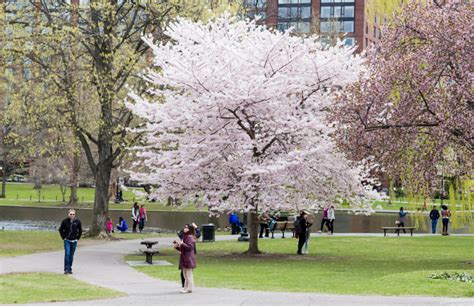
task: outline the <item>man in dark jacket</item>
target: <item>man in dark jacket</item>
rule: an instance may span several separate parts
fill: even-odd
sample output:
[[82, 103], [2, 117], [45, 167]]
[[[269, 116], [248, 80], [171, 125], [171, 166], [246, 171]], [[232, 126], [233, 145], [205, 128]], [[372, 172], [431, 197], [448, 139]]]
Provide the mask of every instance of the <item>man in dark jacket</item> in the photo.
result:
[[430, 212], [430, 218], [432, 222], [432, 233], [435, 234], [436, 232], [437, 224], [439, 217], [440, 219], [440, 214], [438, 210], [437, 210], [435, 205], [433, 205], [433, 207], [431, 211]]
[[307, 212], [303, 211], [302, 211], [298, 219], [298, 220], [300, 224], [298, 231], [298, 239], [299, 237], [298, 244], [298, 249], [297, 254], [299, 255], [303, 255], [302, 250], [302, 248], [306, 242], [308, 231], [309, 225], [307, 220], [308, 214]]
[[72, 274], [72, 269], [73, 259], [78, 240], [81, 238], [82, 232], [82, 228], [80, 220], [76, 218], [76, 213], [74, 209], [70, 209], [68, 213], [68, 218], [64, 219], [61, 224], [59, 230], [61, 237], [64, 241], [65, 256], [64, 261], [64, 274]]

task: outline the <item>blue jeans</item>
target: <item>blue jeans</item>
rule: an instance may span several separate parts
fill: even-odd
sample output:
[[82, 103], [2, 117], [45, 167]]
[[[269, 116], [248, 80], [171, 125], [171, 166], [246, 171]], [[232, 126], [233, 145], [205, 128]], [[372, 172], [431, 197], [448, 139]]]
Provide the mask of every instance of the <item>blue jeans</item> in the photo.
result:
[[432, 233], [435, 234], [436, 232], [437, 225], [438, 219], [434, 219], [433, 221], [432, 219]]
[[77, 245], [77, 241], [74, 241], [64, 240], [65, 257], [64, 260], [64, 271], [67, 272], [71, 272], [72, 270], [73, 259], [75, 251]]

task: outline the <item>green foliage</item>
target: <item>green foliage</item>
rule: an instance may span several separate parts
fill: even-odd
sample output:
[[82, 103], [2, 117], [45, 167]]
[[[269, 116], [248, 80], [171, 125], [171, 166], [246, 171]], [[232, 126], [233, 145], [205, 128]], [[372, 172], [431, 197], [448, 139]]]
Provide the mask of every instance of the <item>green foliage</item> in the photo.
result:
[[[0, 304], [19, 304], [41, 302], [56, 302], [63, 301], [84, 300], [101, 299], [119, 297], [123, 295], [119, 292], [113, 290], [91, 285], [68, 276], [49, 273], [17, 273], [15, 274], [6, 274], [0, 275]], [[63, 285], [67, 282], [67, 286]]]
[[[297, 243], [296, 239], [261, 239], [258, 246], [265, 254], [253, 256], [242, 254], [247, 248], [247, 244], [234, 241], [211, 243], [201, 243], [197, 245], [197, 267], [194, 274], [196, 286], [201, 286], [252, 290], [273, 291], [313, 292], [340, 294], [401, 295], [457, 296], [474, 296], [474, 287], [470, 283], [450, 282], [442, 282], [425, 278], [428, 274], [444, 270], [453, 271], [472, 271], [474, 267], [464, 262], [470, 260], [474, 251], [474, 237], [413, 237], [389, 238], [379, 237], [342, 237], [312, 236], [309, 245], [310, 254], [306, 256], [296, 256]], [[137, 267], [136, 269], [156, 278], [179, 281], [179, 273], [177, 269], [178, 253], [171, 249], [162, 249], [159, 258], [175, 264], [171, 266]], [[143, 260], [143, 256], [139, 257], [130, 256], [126, 259]]]
[[[127, 148], [139, 142], [141, 134], [130, 135], [130, 129], [137, 128], [142, 125], [125, 106], [130, 88], [140, 93], [145, 91], [145, 82], [140, 74], [150, 59], [149, 47], [141, 38], [146, 35], [151, 35], [157, 40], [166, 42], [168, 38], [165, 34], [166, 26], [179, 15], [205, 20], [224, 9], [234, 11], [235, 1], [172, 1], [92, 1], [86, 5], [75, 6], [65, 1], [42, 1], [19, 6], [14, 3], [5, 3], [6, 11], [1, 17], [2, 34], [8, 33], [8, 40], [1, 38], [0, 59], [6, 59], [4, 71], [10, 71], [7, 83], [10, 91], [6, 94], [10, 100], [7, 110], [6, 121], [15, 127], [8, 140], [18, 148], [16, 154], [26, 160], [49, 159], [53, 165], [56, 159], [77, 157], [81, 152], [86, 156], [89, 167], [96, 180], [96, 185], [101, 194], [95, 200], [94, 208], [95, 214], [91, 232], [96, 236], [103, 229], [104, 217], [108, 209], [107, 195], [109, 180], [113, 169], [123, 165], [129, 156], [125, 153]], [[71, 173], [71, 185], [75, 184]]]

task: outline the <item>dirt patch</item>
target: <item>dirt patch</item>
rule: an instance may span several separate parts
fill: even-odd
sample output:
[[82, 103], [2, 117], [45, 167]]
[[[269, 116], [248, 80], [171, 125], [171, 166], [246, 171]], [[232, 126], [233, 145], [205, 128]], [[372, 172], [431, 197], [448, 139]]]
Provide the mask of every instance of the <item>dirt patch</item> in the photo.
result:
[[317, 261], [324, 260], [333, 260], [337, 258], [332, 256], [308, 255], [298, 255], [267, 253], [253, 254], [232, 252], [226, 253], [218, 252], [220, 253], [200, 253], [199, 256], [209, 258], [216, 258], [235, 259], [233, 260], [241, 259], [245, 259], [266, 260], [293, 260], [310, 261], [319, 260]]

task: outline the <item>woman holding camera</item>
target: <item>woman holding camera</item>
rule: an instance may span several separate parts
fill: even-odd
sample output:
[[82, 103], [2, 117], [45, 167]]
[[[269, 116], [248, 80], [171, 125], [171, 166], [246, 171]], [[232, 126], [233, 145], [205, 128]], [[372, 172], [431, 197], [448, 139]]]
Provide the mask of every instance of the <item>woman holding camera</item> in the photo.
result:
[[193, 274], [193, 270], [196, 266], [195, 255], [195, 228], [187, 223], [182, 230], [184, 234], [182, 240], [178, 241], [173, 241], [174, 247], [176, 250], [180, 251], [179, 269], [182, 269], [185, 280], [185, 284], [183, 290], [182, 288], [181, 293], [190, 293], [194, 290]]

